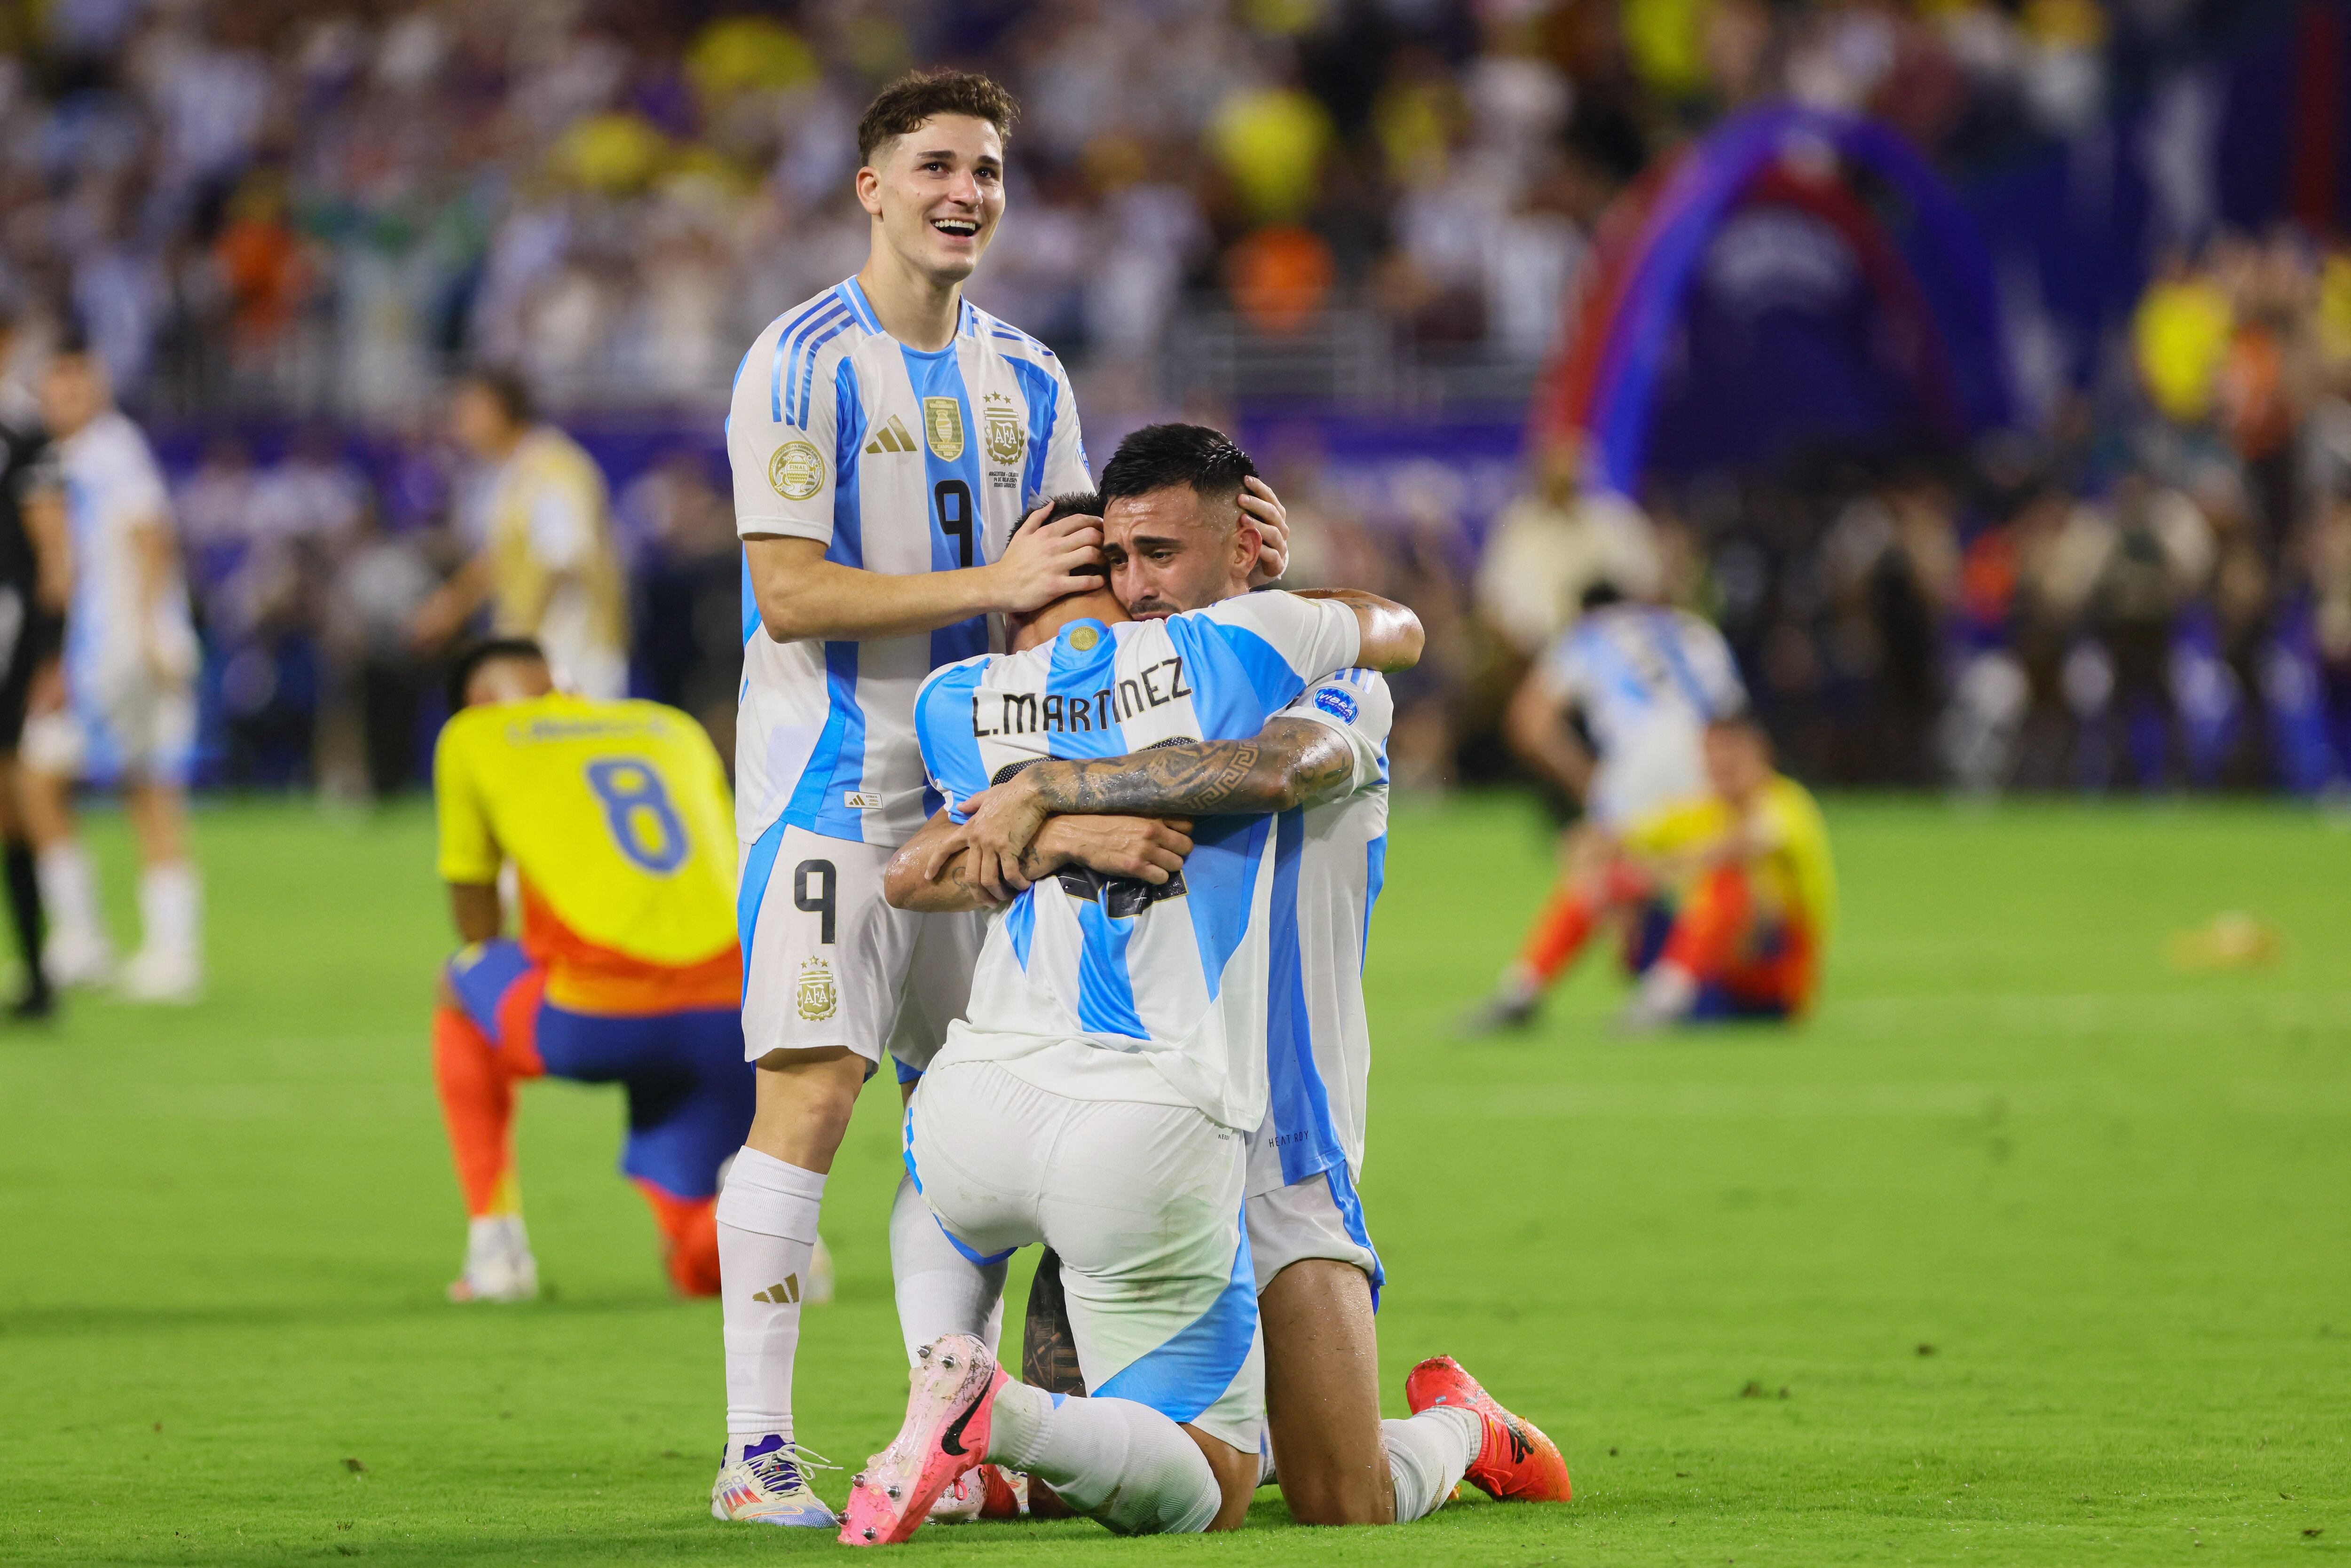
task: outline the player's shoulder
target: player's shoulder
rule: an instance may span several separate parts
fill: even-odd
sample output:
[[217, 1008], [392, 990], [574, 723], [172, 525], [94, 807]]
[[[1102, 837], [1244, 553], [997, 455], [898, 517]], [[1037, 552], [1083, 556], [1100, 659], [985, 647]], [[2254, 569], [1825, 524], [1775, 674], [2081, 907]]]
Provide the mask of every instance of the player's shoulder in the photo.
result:
[[771, 423], [806, 424], [820, 377], [828, 377], [840, 359], [882, 330], [852, 278], [827, 288], [775, 317], [755, 340], [739, 364], [732, 393], [736, 412], [763, 414]]
[[1058, 356], [1040, 340], [967, 300], [964, 301], [960, 330], [977, 340], [987, 351], [1007, 359], [1024, 361], [1061, 374], [1061, 365]]
[[1784, 773], [1775, 773], [1769, 788], [1770, 796], [1776, 809], [1789, 819], [1824, 829], [1824, 820], [1816, 797], [1802, 782]]
[[[915, 701], [918, 719], [927, 706], [936, 701], [955, 700], [987, 683], [988, 677], [1003, 662], [1020, 659], [1023, 654], [981, 653], [934, 668], [918, 685]], [[1043, 652], [1050, 656], [1051, 643], [1029, 652]]]

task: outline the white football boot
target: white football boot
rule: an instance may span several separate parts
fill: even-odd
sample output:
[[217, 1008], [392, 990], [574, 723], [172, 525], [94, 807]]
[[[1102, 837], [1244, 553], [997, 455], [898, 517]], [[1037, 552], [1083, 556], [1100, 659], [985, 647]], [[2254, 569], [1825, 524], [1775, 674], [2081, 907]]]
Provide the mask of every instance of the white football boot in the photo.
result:
[[711, 1490], [712, 1517], [722, 1521], [754, 1522], [793, 1528], [837, 1529], [839, 1518], [810, 1488], [806, 1472], [810, 1466], [837, 1469], [819, 1456], [773, 1434], [737, 1452], [732, 1438], [722, 1451], [722, 1462]]
[[44, 967], [52, 984], [60, 988], [102, 986], [113, 979], [116, 954], [102, 930], [76, 930], [60, 926], [51, 931], [43, 949]]

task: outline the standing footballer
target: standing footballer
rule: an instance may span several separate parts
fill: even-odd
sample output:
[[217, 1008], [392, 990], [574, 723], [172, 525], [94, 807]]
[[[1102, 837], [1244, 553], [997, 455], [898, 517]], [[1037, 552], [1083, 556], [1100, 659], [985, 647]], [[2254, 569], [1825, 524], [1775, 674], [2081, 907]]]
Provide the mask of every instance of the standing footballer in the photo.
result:
[[[810, 1267], [823, 1186], [861, 1086], [888, 1049], [910, 1074], [924, 1066], [965, 1004], [982, 932], [978, 915], [897, 912], [881, 892], [884, 864], [932, 812], [912, 720], [915, 691], [933, 668], [990, 651], [990, 612], [1032, 611], [1081, 587], [1076, 570], [1098, 562], [1099, 519], [1074, 516], [1010, 534], [1017, 520], [1056, 493], [1091, 487], [1070, 381], [1050, 350], [967, 303], [961, 291], [1004, 214], [1004, 141], [1018, 112], [1010, 95], [982, 76], [942, 70], [904, 76], [879, 94], [861, 120], [857, 195], [871, 219], [871, 253], [861, 272], [774, 320], [753, 344], [737, 373], [726, 430], [746, 569], [745, 666], [737, 744], [738, 924], [746, 967], [743, 1016], [747, 1056], [758, 1065], [756, 1121], [718, 1204], [729, 1434], [711, 1506], [719, 1519], [831, 1528], [835, 1519], [808, 1488], [796, 1456], [790, 1399], [800, 1304], [791, 1282]], [[935, 1226], [893, 1223], [893, 1264], [901, 1288], [993, 1295], [973, 1263], [938, 1249]], [[1279, 506], [1268, 507], [1279, 570]]]

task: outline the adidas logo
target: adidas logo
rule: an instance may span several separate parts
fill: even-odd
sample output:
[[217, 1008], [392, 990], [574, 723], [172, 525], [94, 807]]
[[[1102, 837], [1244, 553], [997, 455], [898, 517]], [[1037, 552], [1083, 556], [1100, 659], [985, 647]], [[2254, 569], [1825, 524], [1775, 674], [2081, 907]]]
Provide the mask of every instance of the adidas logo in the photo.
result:
[[766, 1290], [753, 1294], [754, 1301], [774, 1304], [792, 1304], [799, 1302], [800, 1293], [797, 1274], [794, 1273]]
[[893, 414], [882, 426], [872, 441], [862, 449], [868, 455], [883, 455], [893, 453], [911, 454], [917, 448], [899, 418]]

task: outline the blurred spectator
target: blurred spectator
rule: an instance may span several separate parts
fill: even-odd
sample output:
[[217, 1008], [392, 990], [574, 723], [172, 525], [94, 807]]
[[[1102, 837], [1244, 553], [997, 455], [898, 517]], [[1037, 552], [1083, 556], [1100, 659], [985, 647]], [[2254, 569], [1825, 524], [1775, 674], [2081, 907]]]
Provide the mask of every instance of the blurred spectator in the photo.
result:
[[1656, 542], [1647, 520], [1629, 500], [1610, 491], [1583, 489], [1579, 481], [1581, 454], [1562, 444], [1541, 455], [1540, 487], [1511, 502], [1494, 524], [1475, 577], [1478, 608], [1520, 656], [1531, 660], [1551, 644], [1574, 616], [1587, 589], [1603, 580], [1633, 597], [1651, 599], [1663, 588]]
[[[1625, 243], [1624, 190], [1654, 188], [1690, 141], [1729, 112], [1786, 98], [1876, 116], [1952, 173], [2012, 174], [2062, 148], [2084, 195], [2125, 162], [2143, 179], [2161, 243], [2143, 293], [2078, 341], [2026, 319], [2032, 291], [2001, 260], [2019, 343], [2039, 330], [2036, 455], [2012, 473], [1968, 452], [1812, 451], [1737, 472], [1645, 480], [1637, 501], [1583, 486], [1567, 450], [1538, 455], [1514, 498], [1395, 459], [1373, 481], [1302, 457], [1283, 486], [1300, 523], [1294, 578], [1387, 583], [1424, 612], [1434, 653], [1399, 711], [1399, 767], [1433, 780], [1478, 753], [1518, 657], [1548, 641], [1598, 577], [1719, 613], [1792, 767], [1840, 780], [2067, 786], [2143, 779], [2312, 785], [2278, 693], [2346, 689], [2344, 501], [2351, 492], [2351, 254], [2291, 228], [2226, 230], [2213, 146], [2251, 125], [2204, 69], [2223, 11], [2256, 33], [2271, 10], [2076, 0], [1548, 0], [954, 7], [922, 0], [880, 7], [372, 6], [78, 0], [26, 12], [23, 57], [0, 66], [0, 289], [77, 317], [141, 414], [243, 422], [205, 454], [177, 494], [240, 771], [298, 778], [310, 708], [325, 702], [344, 771], [381, 792], [402, 777], [413, 658], [383, 640], [402, 613], [424, 644], [450, 637], [482, 606], [570, 646], [573, 679], [617, 691], [632, 651], [653, 689], [723, 724], [738, 654], [725, 502], [672, 446], [722, 399], [741, 348], [776, 311], [854, 270], [867, 223], [850, 194], [856, 116], [876, 83], [914, 60], [965, 59], [999, 75], [1026, 104], [1007, 174], [1020, 216], [973, 282], [973, 296], [1071, 361], [1100, 451], [1123, 422], [1270, 395], [1404, 410], [1510, 409], [1586, 317], [1601, 250]], [[622, 580], [596, 464], [519, 413], [532, 399], [583, 431], [611, 412], [660, 426], [595, 447], [617, 484], [634, 576]], [[453, 400], [473, 483], [433, 438], [461, 365], [518, 366], [522, 381], [468, 381]], [[464, 538], [476, 559], [419, 597], [434, 541]], [[2339, 725], [2318, 766], [2351, 779], [2351, 737]]]
[[615, 550], [604, 478], [591, 456], [553, 425], [533, 423], [528, 393], [508, 372], [482, 371], [461, 381], [452, 403], [451, 427], [458, 442], [485, 468], [478, 492], [477, 553], [416, 610], [411, 627], [415, 643], [426, 651], [444, 647], [486, 605], [495, 633], [531, 636], [547, 651], [559, 683], [584, 695], [610, 698], [625, 695], [628, 682], [628, 626], [624, 579]]

